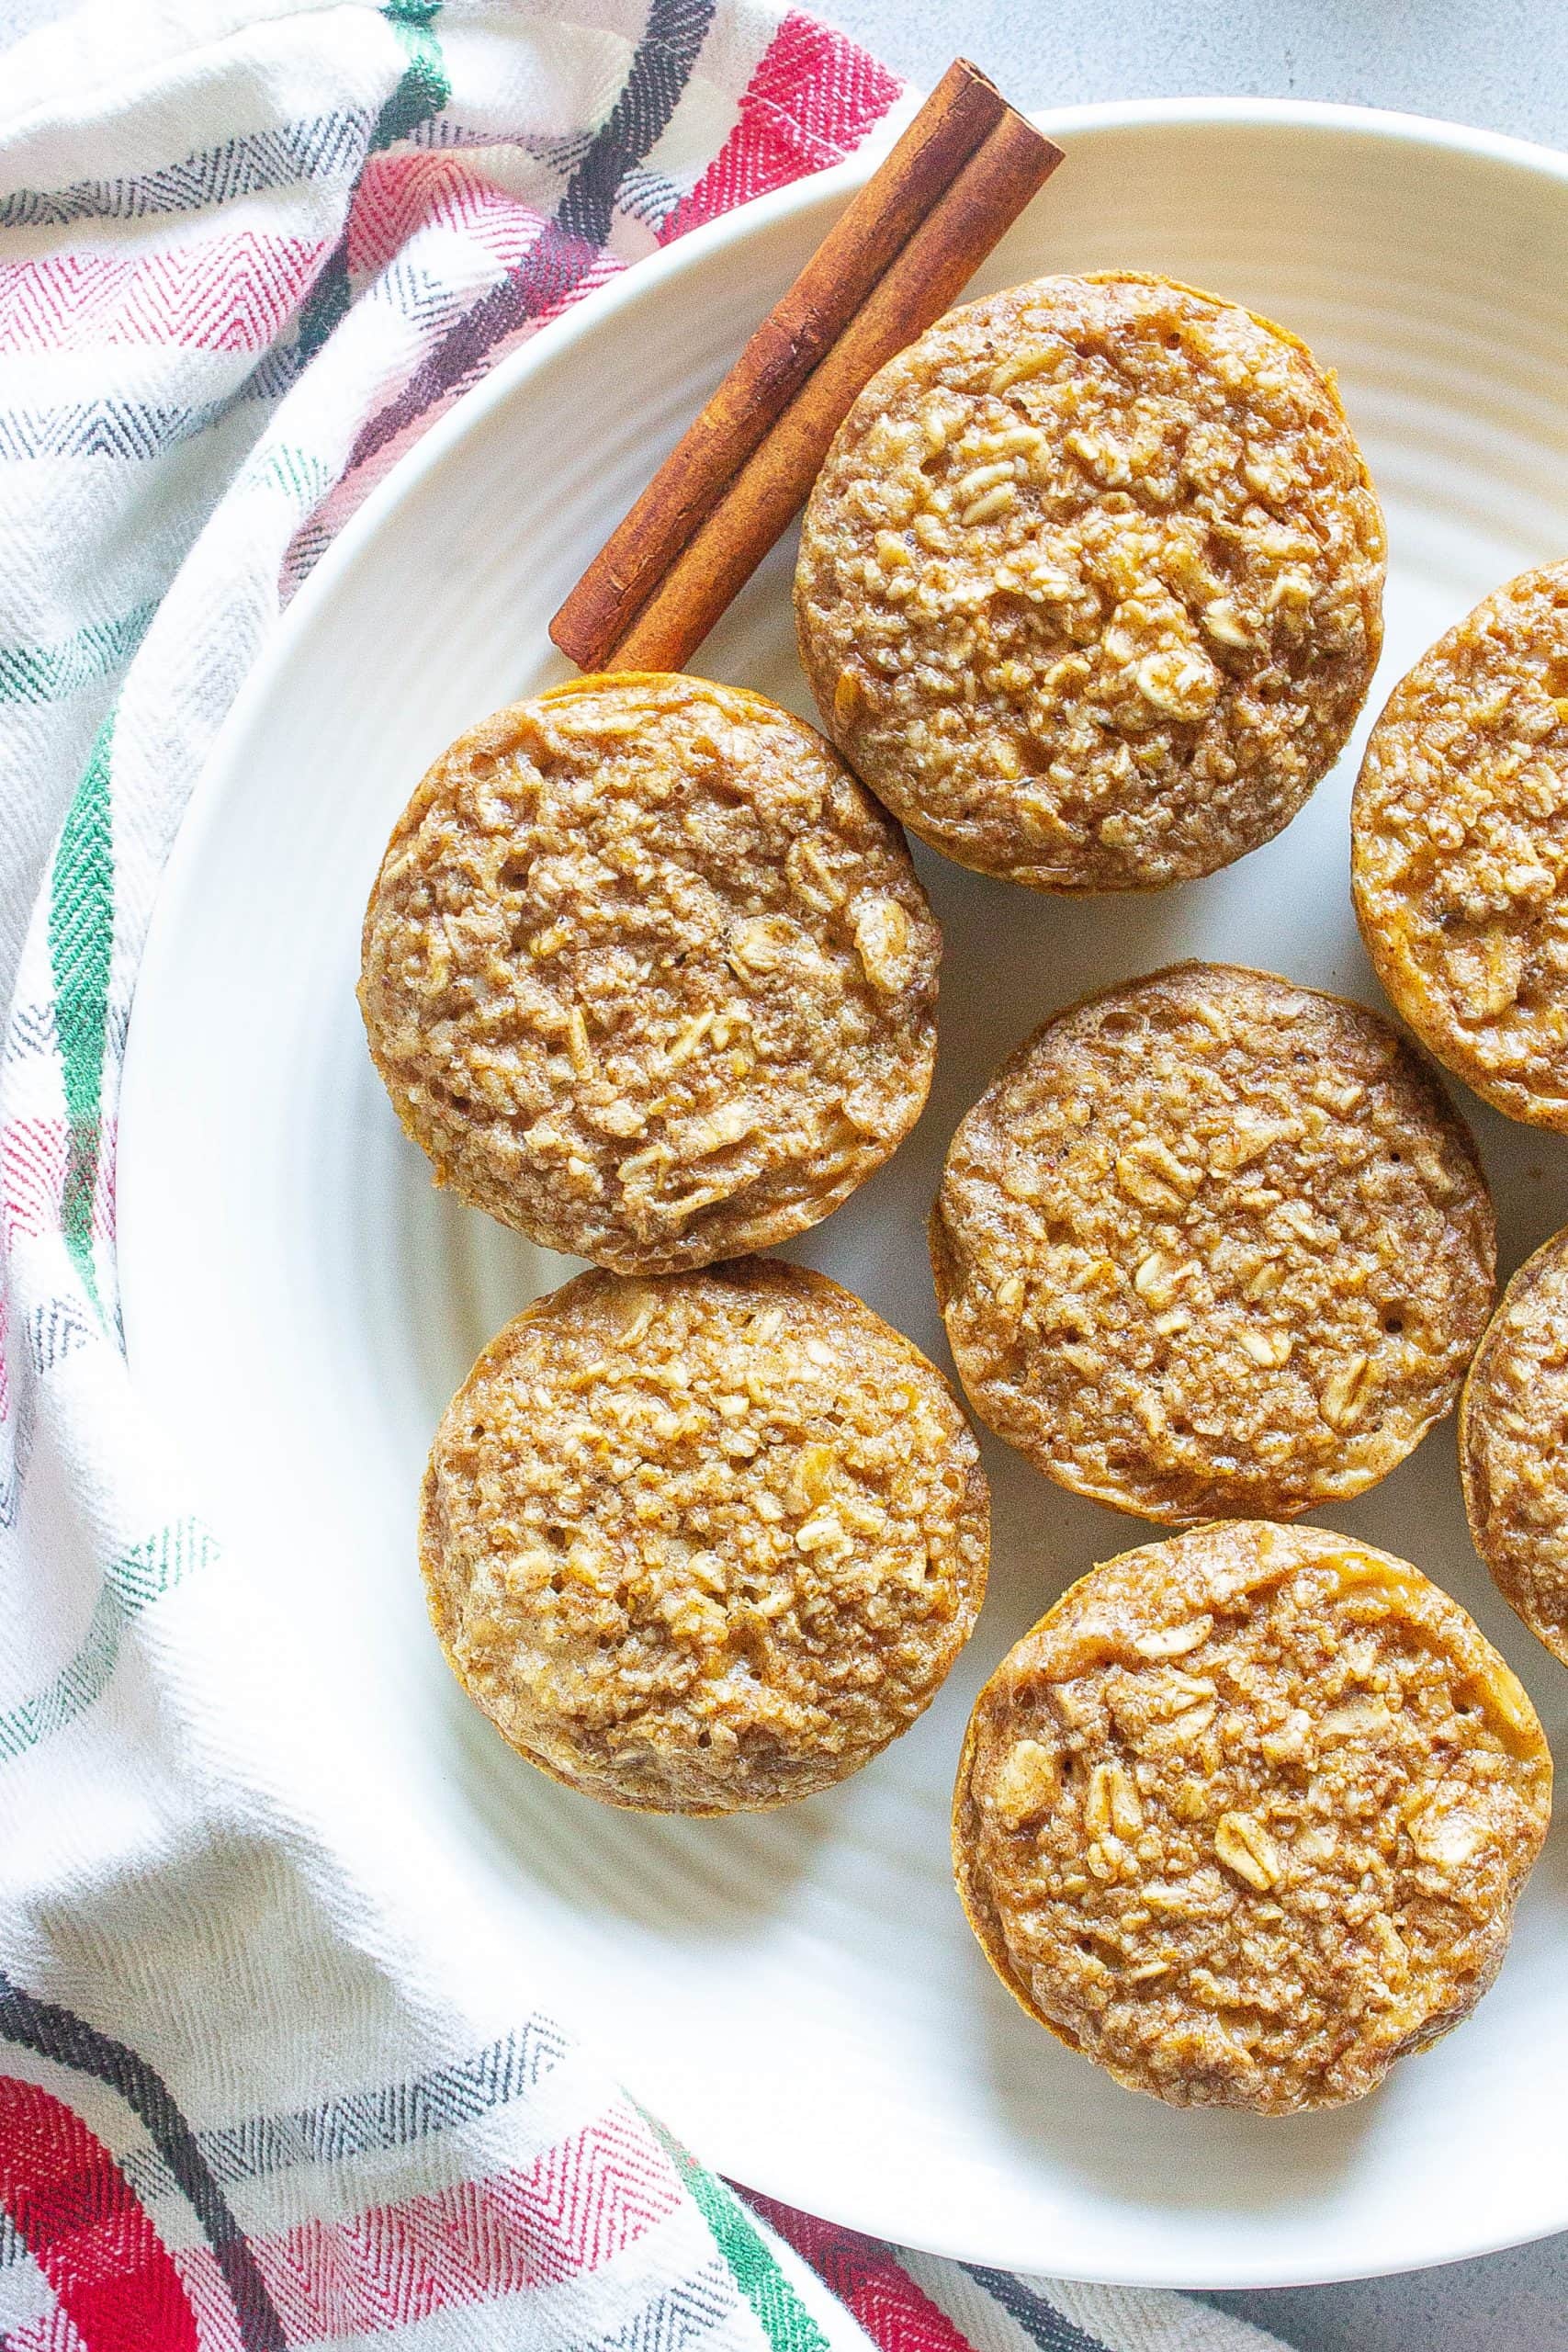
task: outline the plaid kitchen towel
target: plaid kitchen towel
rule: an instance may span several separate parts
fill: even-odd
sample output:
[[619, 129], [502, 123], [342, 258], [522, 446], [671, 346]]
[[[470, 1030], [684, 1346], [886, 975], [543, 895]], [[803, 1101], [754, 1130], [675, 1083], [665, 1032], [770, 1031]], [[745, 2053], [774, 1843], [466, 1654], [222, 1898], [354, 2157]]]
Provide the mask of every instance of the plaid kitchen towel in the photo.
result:
[[443, 1859], [361, 1796], [305, 1646], [269, 1616], [265, 1581], [193, 1515], [130, 1388], [118, 1340], [114, 1211], [116, 1102], [128, 1014], [157, 876], [217, 728], [298, 582], [375, 481], [465, 386], [555, 312], [700, 220], [852, 150], [900, 100], [895, 80], [832, 30], [756, 0], [102, 0], [0, 56], [0, 946], [9, 1002], [0, 1102], [0, 2352], [270, 2352], [300, 2346], [812, 2352], [870, 2342], [908, 2352], [1238, 2351], [1265, 2338], [1185, 2301], [1013, 2278], [910, 2255], [732, 2191], [662, 2135], [546, 2014], [519, 2013], [510, 1975]]

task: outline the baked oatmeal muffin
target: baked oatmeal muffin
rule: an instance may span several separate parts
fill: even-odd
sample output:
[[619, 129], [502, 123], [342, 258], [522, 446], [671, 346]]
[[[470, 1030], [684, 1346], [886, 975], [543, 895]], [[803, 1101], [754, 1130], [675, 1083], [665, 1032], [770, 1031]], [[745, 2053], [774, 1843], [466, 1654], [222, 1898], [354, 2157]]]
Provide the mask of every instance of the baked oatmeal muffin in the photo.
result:
[[499, 713], [465, 736], [431, 767], [394, 832], [365, 918], [360, 999], [373, 1057], [406, 1129], [462, 1198], [545, 1245], [627, 1272], [677, 1270], [779, 1241], [825, 1216], [887, 1158], [920, 1114], [933, 1066], [940, 934], [899, 831], [813, 729], [758, 695], [677, 674], [585, 677]]
[[1506, 1601], [1562, 1662], [1568, 1665], [1568, 1233], [1562, 1233], [1536, 1252], [1511, 1280], [1473, 1360], [1461, 1401], [1458, 1446], [1467, 1511], [1474, 1544]]
[[1296, 338], [1236, 305], [1155, 277], [1051, 277], [958, 308], [877, 373], [840, 430], [807, 508], [795, 594], [801, 657], [829, 731], [860, 775], [914, 831], [964, 865], [1049, 891], [1152, 888], [1213, 872], [1268, 840], [1289, 821], [1343, 749], [1380, 653], [1385, 540], [1379, 505], [1331, 377]]
[[1550, 1814], [1551, 1756], [1526, 1691], [1465, 1612], [1411, 1566], [1326, 1530], [1222, 1522], [1130, 1552], [1090, 1571], [1008, 1655], [976, 1703], [957, 1778], [953, 1838], [958, 1887], [976, 1936], [1006, 1986], [1036, 2019], [1128, 2086], [1179, 2105], [1229, 2106], [1278, 2114], [1347, 2102], [1373, 2088], [1398, 2057], [1426, 2046], [1462, 2019], [1490, 1984], [1505, 1955], [1515, 1902], [1542, 1846]]
[[1360, 1006], [1241, 967], [1189, 963], [1111, 989], [1051, 1019], [1008, 1059], [953, 1137], [930, 1230], [937, 1291], [960, 1375], [976, 1413], [1054, 1480], [1102, 1502], [1177, 1525], [1218, 1515], [1285, 1517], [1359, 1493], [1387, 1474], [1452, 1405], [1491, 1307], [1495, 1262], [1493, 1208], [1472, 1139], [1422, 1062], [1384, 1021]]
[[922, 1713], [971, 1631], [985, 1590], [989, 1504], [976, 1442], [944, 1380], [913, 1346], [850, 1293], [821, 1275], [777, 1261], [753, 1260], [645, 1283], [591, 1272], [535, 1304], [491, 1343], [453, 1401], [438, 1431], [423, 1487], [421, 1550], [432, 1620], [457, 1679], [513, 1747], [558, 1779], [608, 1803], [665, 1813], [716, 1814], [771, 1807], [826, 1788], [858, 1770]]
[[1529, 572], [1499, 588], [1433, 647], [1396, 687], [1371, 736], [1352, 803], [1352, 886], [1357, 916], [1371, 962], [1397, 1010], [1437, 1057], [1506, 1116], [1568, 1132], [1568, 562]]

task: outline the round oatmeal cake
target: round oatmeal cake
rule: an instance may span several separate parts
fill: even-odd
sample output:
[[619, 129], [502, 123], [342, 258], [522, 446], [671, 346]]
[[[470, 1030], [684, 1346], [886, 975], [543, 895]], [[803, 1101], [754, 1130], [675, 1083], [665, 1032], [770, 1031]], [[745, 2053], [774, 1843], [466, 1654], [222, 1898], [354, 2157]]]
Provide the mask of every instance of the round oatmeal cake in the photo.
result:
[[1490, 1197], [1472, 1138], [1423, 1063], [1385, 1022], [1361, 1006], [1242, 967], [1188, 963], [1113, 988], [1051, 1019], [1006, 1061], [952, 1141], [930, 1231], [937, 1293], [960, 1375], [976, 1413], [1054, 1480], [1107, 1504], [1177, 1525], [1222, 1515], [1286, 1517], [1359, 1492], [1387, 1474], [1453, 1404], [1492, 1305], [1495, 1238]]
[[555, 1777], [607, 1803], [657, 1812], [717, 1814], [770, 1807], [820, 1791], [858, 1770], [922, 1713], [970, 1633], [985, 1593], [989, 1503], [975, 1440], [945, 1381], [916, 1349], [853, 1295], [824, 1276], [778, 1261], [753, 1260], [642, 1283], [590, 1272], [536, 1303], [497, 1337], [454, 1399], [437, 1433], [423, 1490], [421, 1553], [432, 1622], [459, 1680], [513, 1747]]
[[1544, 1244], [1515, 1274], [1476, 1352], [1461, 1403], [1459, 1447], [1467, 1512], [1476, 1547], [1511, 1608], [1560, 1660], [1568, 1666], [1568, 1232]]
[[1151, 888], [1213, 872], [1268, 840], [1290, 820], [1346, 744], [1380, 652], [1385, 541], [1381, 511], [1332, 379], [1296, 338], [1235, 304], [1153, 276], [1050, 277], [958, 308], [878, 371], [837, 435], [807, 509], [795, 593], [800, 655], [829, 731], [857, 771], [912, 831], [964, 865], [1048, 891]]
[[1001, 1980], [1036, 2019], [1128, 2086], [1179, 2105], [1239, 2107], [1272, 2115], [1335, 2105], [1371, 2091], [1399, 2056], [1426, 2046], [1463, 2018], [1495, 1978], [1509, 1937], [1514, 1904], [1542, 1845], [1550, 1816], [1551, 1756], [1526, 1691], [1465, 1612], [1410, 1565], [1325, 1530], [1220, 1522], [1130, 1552], [1092, 1570], [1009, 1653], [976, 1703], [957, 1778], [953, 1838], [958, 1888], [976, 1935]]
[[1352, 803], [1352, 886], [1358, 919], [1370, 956], [1396, 1009], [1438, 1059], [1508, 1117], [1568, 1132], [1568, 562], [1517, 577], [1490, 595], [1425, 655], [1396, 687], [1371, 736]]
[[584, 677], [501, 712], [463, 737], [430, 768], [394, 832], [365, 916], [360, 1000], [374, 1059], [406, 1129], [461, 1197], [542, 1244], [627, 1272], [670, 1272], [777, 1242], [825, 1216], [888, 1157], [919, 1115], [933, 1068], [940, 933], [899, 831], [812, 728], [755, 694], [677, 674]]

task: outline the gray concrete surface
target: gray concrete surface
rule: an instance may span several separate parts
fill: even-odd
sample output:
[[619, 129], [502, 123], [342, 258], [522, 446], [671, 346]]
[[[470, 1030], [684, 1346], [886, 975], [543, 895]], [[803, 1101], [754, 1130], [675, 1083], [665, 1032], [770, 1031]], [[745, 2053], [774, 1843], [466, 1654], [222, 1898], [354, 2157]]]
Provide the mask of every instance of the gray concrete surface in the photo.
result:
[[897, 70], [928, 84], [959, 50], [1003, 82], [1010, 96], [1031, 107], [1125, 96], [1224, 93], [1313, 97], [1395, 108], [1469, 122], [1560, 145], [1568, 143], [1568, 6], [1563, 0], [827, 0], [821, 9]]

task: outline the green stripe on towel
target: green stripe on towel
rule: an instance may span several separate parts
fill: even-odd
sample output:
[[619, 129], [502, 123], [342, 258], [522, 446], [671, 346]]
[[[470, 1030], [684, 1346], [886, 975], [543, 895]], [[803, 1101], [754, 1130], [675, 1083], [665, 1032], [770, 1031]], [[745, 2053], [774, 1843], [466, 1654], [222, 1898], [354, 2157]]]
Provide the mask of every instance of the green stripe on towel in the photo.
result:
[[705, 2169], [652, 2117], [646, 2118], [706, 2222], [742, 2293], [759, 2319], [773, 2352], [831, 2352], [831, 2346], [784, 2273], [744, 2207], [719, 2177]]

